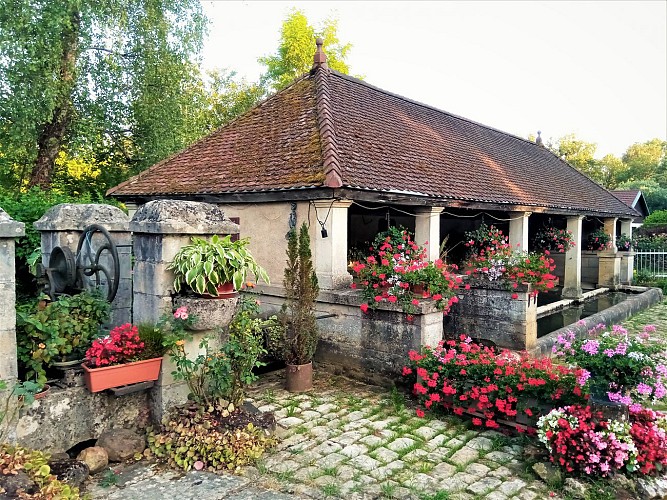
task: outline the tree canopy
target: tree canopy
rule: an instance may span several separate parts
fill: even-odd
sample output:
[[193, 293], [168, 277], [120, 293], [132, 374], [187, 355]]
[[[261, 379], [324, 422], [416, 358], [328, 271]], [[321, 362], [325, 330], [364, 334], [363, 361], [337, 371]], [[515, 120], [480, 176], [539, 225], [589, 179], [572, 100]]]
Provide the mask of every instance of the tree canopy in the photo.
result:
[[325, 20], [318, 29], [310, 25], [303, 11], [293, 10], [282, 24], [280, 43], [278, 49], [274, 54], [260, 58], [259, 62], [266, 66], [266, 72], [262, 77], [261, 82], [275, 90], [279, 90], [310, 70], [312, 66], [315, 49], [315, 40], [319, 35], [323, 40], [328, 64], [330, 68], [345, 74], [349, 74], [349, 68], [346, 62], [347, 55], [352, 47], [350, 43], [342, 43], [338, 37], [338, 20], [332, 17]]
[[201, 48], [205, 27], [205, 20], [198, 0], [116, 0], [84, 2], [80, 0], [0, 0], [0, 140], [3, 181], [20, 185], [26, 184], [47, 188], [52, 186], [58, 156], [62, 153], [106, 162], [105, 169], [120, 169], [115, 177], [121, 178], [151, 164], [192, 141], [200, 132], [195, 103], [201, 92], [197, 85], [198, 66], [193, 63]]

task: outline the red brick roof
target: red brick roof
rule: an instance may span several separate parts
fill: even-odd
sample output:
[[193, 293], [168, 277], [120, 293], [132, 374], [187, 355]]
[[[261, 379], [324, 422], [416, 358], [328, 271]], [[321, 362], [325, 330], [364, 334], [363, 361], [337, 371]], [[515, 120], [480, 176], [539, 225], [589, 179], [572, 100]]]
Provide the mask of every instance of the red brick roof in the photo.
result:
[[320, 67], [268, 99], [248, 113], [184, 150], [110, 190], [109, 194], [124, 198], [138, 198], [321, 188], [343, 188], [392, 192], [445, 200], [433, 200], [435, 204], [446, 204], [446, 199], [516, 206], [530, 206], [569, 212], [637, 216], [635, 211], [543, 147], [526, 140], [379, 89], [357, 79]]

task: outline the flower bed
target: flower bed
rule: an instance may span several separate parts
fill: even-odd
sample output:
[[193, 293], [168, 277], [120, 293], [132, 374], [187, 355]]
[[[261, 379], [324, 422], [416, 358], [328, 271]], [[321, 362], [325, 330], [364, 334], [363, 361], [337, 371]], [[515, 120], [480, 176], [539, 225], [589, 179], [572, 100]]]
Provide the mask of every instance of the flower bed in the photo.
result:
[[425, 411], [441, 408], [449, 409], [460, 416], [465, 412], [474, 415], [473, 425], [496, 429], [501, 424], [511, 425], [519, 431], [534, 433], [538, 416], [548, 413], [555, 406], [585, 402], [587, 396], [582, 388], [586, 383], [581, 370], [553, 364], [549, 358], [534, 358], [527, 355], [517, 356], [506, 350], [498, 352], [493, 348], [482, 346], [462, 335], [459, 340], [442, 341], [434, 348], [424, 346], [420, 352], [410, 351], [408, 365], [403, 368], [403, 375], [411, 381], [413, 392], [424, 406], [416, 411], [419, 416], [423, 416]]
[[589, 330], [585, 338], [575, 338], [574, 333], [559, 336], [551, 351], [565, 362], [584, 369], [586, 378], [591, 377], [591, 390], [595, 393], [626, 405], [651, 397], [655, 400], [661, 400], [667, 397], [667, 389], [663, 380], [667, 375], [667, 364], [665, 360], [664, 346], [650, 340], [650, 334], [656, 330], [654, 325], [646, 325], [640, 335], [633, 337], [620, 325], [615, 325], [609, 328], [601, 324]]
[[629, 422], [603, 419], [600, 413], [593, 412], [590, 407], [573, 405], [568, 407], [555, 409], [538, 421], [538, 437], [550, 452], [550, 460], [570, 473], [606, 476], [616, 471], [621, 472], [637, 473], [645, 475], [664, 470], [667, 465], [667, 418], [664, 414], [636, 405], [630, 407]]

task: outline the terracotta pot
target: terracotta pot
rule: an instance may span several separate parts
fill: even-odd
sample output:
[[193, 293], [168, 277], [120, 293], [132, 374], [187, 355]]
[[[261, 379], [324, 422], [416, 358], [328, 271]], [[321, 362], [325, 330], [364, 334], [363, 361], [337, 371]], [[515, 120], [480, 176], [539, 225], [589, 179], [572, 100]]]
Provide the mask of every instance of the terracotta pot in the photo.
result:
[[229, 282], [217, 286], [218, 296], [207, 294], [202, 295], [207, 298], [216, 299], [223, 299], [236, 297], [239, 294], [235, 291], [233, 283]]
[[49, 392], [50, 391], [50, 387], [48, 384], [44, 384], [41, 391], [35, 394], [34, 396], [35, 400], [44, 398]]
[[425, 288], [423, 284], [414, 284], [416, 285], [411, 285], [411, 289], [413, 293], [420, 296], [424, 294], [425, 290]]
[[312, 362], [300, 365], [293, 365], [287, 364], [285, 369], [286, 377], [286, 389], [290, 392], [303, 392], [312, 389], [312, 375], [313, 373]]
[[162, 357], [134, 362], [98, 368], [90, 368], [85, 363], [81, 365], [84, 370], [84, 376], [85, 382], [90, 392], [99, 392], [110, 388], [142, 382], [158, 380], [160, 372]]

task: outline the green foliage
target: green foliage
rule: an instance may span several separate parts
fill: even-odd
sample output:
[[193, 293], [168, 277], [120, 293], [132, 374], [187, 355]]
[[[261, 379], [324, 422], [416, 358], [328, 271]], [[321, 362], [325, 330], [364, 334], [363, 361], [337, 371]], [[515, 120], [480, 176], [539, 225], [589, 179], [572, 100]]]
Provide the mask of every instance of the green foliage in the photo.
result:
[[150, 452], [158, 458], [167, 460], [170, 465], [187, 471], [193, 468], [214, 471], [224, 470], [237, 471], [243, 466], [253, 463], [262, 456], [266, 448], [274, 446], [276, 441], [263, 430], [250, 423], [242, 427], [228, 428], [225, 424], [225, 420], [240, 412], [232, 405], [223, 402], [214, 407], [191, 409], [176, 409], [164, 422], [158, 432], [149, 431], [148, 444]]
[[106, 162], [99, 181], [107, 186], [181, 148], [202, 134], [201, 113], [203, 91], [197, 65], [192, 63], [200, 51], [206, 22], [198, 0], [160, 0], [141, 2], [126, 0], [94, 2], [35, 0], [4, 1], [0, 11], [0, 85], [3, 97], [0, 101], [0, 143], [4, 157], [0, 161], [0, 167], [5, 185], [22, 186], [26, 180], [36, 181], [38, 159], [45, 159], [46, 171], [40, 185], [49, 186], [54, 179], [55, 158], [63, 151], [76, 158], [91, 158]]
[[663, 224], [667, 224], [667, 210], [656, 210], [644, 219], [644, 224], [646, 225]]
[[265, 87], [258, 83], [249, 83], [245, 79], [237, 80], [235, 71], [223, 70], [215, 70], [208, 73], [208, 81], [206, 87], [206, 96], [208, 103], [206, 109], [205, 123], [209, 130], [213, 130], [230, 122], [247, 111], [259, 102], [264, 96], [266, 92]]
[[608, 248], [610, 244], [612, 238], [610, 234], [606, 233], [603, 228], [599, 228], [594, 231], [588, 235], [586, 248], [589, 250], [598, 251], [602, 251]]
[[118, 482], [118, 475], [111, 469], [107, 469], [109, 470], [105, 471], [99, 483], [99, 487], [106, 488], [116, 485]]
[[[163, 341], [176, 368], [172, 374], [176, 380], [184, 380], [188, 385], [191, 399], [198, 404], [210, 406], [221, 400], [227, 400], [236, 405], [243, 403], [245, 387], [257, 379], [252, 369], [264, 365], [257, 359], [265, 352], [263, 331], [266, 321], [257, 317], [259, 310], [258, 304], [254, 299], [242, 296], [236, 312], [228, 328], [228, 339], [219, 350], [211, 347], [209, 338], [205, 337], [201, 340], [197, 357], [188, 357], [185, 346], [186, 342], [191, 341], [192, 336], [187, 329], [193, 324], [194, 318], [188, 314], [185, 307], [178, 309], [174, 315], [163, 318], [159, 326], [162, 330], [164, 337]], [[269, 322], [274, 322], [276, 318], [270, 318]]]
[[139, 360], [151, 359], [153, 358], [162, 357], [166, 351], [164, 344], [163, 346], [164, 338], [162, 330], [159, 326], [150, 324], [141, 324], [137, 326], [140, 339], [144, 344], [144, 348], [140, 356]]
[[196, 237], [191, 238], [192, 243], [181, 248], [174, 257], [173, 262], [166, 268], [175, 272], [174, 288], [176, 292], [180, 291], [183, 282], [197, 293], [202, 294], [206, 293], [217, 296], [217, 286], [227, 283], [233, 283], [236, 290], [241, 289], [249, 272], [255, 275], [257, 279], [269, 283], [269, 279], [265, 270], [258, 265], [248, 248], [249, 242], [247, 238], [232, 241], [230, 235], [222, 237], [215, 235], [209, 240]]
[[285, 329], [285, 337], [283, 357], [287, 363], [296, 365], [309, 363], [312, 359], [319, 339], [319, 334], [314, 311], [315, 304], [319, 291], [317, 276], [313, 268], [308, 227], [304, 221], [298, 233], [294, 229], [290, 230], [287, 253], [287, 265], [285, 269], [283, 283], [286, 295], [284, 304], [279, 314], [279, 318]]
[[318, 29], [310, 25], [303, 11], [294, 9], [282, 24], [280, 43], [276, 53], [259, 59], [260, 63], [266, 66], [266, 71], [262, 78], [262, 82], [266, 82], [276, 91], [288, 85], [295, 79], [308, 72], [312, 68], [315, 49], [315, 39], [319, 36], [323, 39], [328, 65], [332, 69], [345, 74], [349, 74], [349, 67], [345, 61], [352, 44], [342, 44], [338, 37], [338, 21], [334, 18], [330, 18], [324, 21]]
[[636, 143], [628, 147], [623, 157], [623, 162], [627, 166], [627, 170], [621, 178], [620, 181], [640, 181], [648, 179], [654, 179], [662, 186], [667, 187], [666, 183], [667, 179], [664, 167], [664, 161], [667, 154], [667, 141], [655, 138], [643, 143]]
[[78, 489], [58, 480], [55, 475], [51, 474], [50, 468], [48, 464], [49, 455], [40, 451], [32, 450], [17, 446], [11, 446], [7, 444], [0, 444], [0, 468], [5, 475], [12, 474], [16, 474], [21, 471], [27, 474], [29, 478], [35, 482], [39, 488], [39, 492], [29, 498], [52, 498], [62, 500], [73, 500], [81, 498]]
[[109, 319], [110, 305], [98, 291], [84, 291], [74, 296], [61, 296], [58, 301], [46, 303], [42, 300], [35, 300], [17, 307], [17, 340], [18, 358], [26, 372], [26, 378], [35, 378], [40, 385], [46, 382], [45, 368], [55, 361], [83, 358], [92, 341], [99, 335], [101, 325]]
[[2, 404], [0, 408], [0, 444], [5, 442], [8, 434], [15, 423], [22, 409], [31, 406], [35, 399], [34, 396], [42, 387], [41, 385], [30, 381], [20, 382], [16, 382], [10, 391], [9, 391], [5, 380], [0, 379], [0, 395], [2, 399]]

